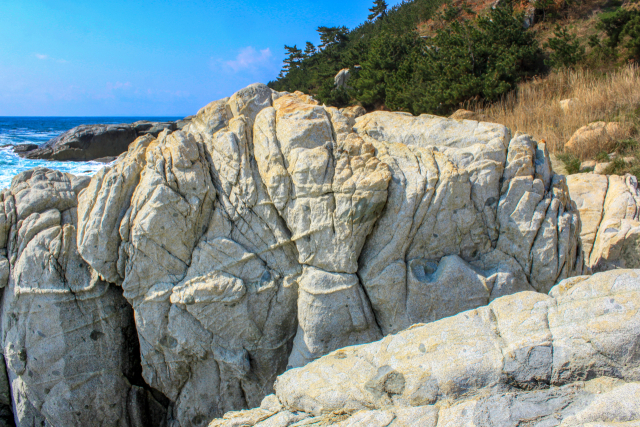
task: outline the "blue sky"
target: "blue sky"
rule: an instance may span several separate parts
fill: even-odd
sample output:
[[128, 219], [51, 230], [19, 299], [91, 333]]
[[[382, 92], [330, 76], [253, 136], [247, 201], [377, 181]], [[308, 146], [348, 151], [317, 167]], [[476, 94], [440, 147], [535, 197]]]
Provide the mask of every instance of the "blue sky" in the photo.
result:
[[[275, 78], [281, 68], [285, 44], [303, 46], [307, 40], [317, 44], [319, 40], [315, 29], [319, 26], [343, 25], [352, 28], [365, 20], [373, 0], [244, 0], [240, 1], [172, 0], [0, 0], [0, 116], [127, 116], [180, 116], [192, 114], [209, 102], [224, 97], [253, 82], [267, 82]], [[402, 0], [386, 0], [391, 7]]]

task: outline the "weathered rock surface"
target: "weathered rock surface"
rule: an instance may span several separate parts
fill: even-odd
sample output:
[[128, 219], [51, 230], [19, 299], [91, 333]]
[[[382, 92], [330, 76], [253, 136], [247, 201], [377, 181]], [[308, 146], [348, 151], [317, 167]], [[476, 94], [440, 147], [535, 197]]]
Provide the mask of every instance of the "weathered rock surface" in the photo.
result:
[[[365, 115], [361, 106], [341, 110], [322, 106], [304, 93], [278, 93], [256, 83], [227, 98], [207, 105], [182, 130], [139, 138], [115, 164], [96, 174], [79, 198], [77, 243], [80, 254], [105, 281], [121, 286], [135, 313], [144, 380], [173, 402], [169, 421], [178, 426], [200, 426], [227, 411], [257, 406], [262, 398], [272, 392], [273, 380], [288, 367], [302, 366], [336, 349], [353, 344], [368, 343], [418, 322], [432, 321], [484, 305], [501, 296], [525, 290], [547, 291], [559, 280], [581, 273], [583, 261], [578, 242], [579, 220], [570, 203], [564, 178], [553, 174], [546, 148], [524, 135], [512, 136], [504, 126], [470, 121], [379, 112]], [[296, 414], [278, 416], [294, 420]]]
[[594, 271], [601, 271], [617, 268], [640, 268], [640, 191], [636, 178], [631, 175], [627, 175], [623, 177], [614, 175], [609, 176], [594, 174], [575, 174], [566, 178], [571, 197], [580, 212], [582, 223], [581, 237], [586, 266]]
[[[582, 262], [577, 243], [579, 220], [570, 203], [563, 177], [552, 175], [549, 159], [544, 144], [537, 144], [526, 135], [510, 136], [509, 130], [500, 125], [448, 119], [425, 115], [418, 117], [399, 115], [395, 122], [391, 113], [376, 112], [359, 118], [356, 130], [376, 146], [379, 158], [389, 166], [394, 178], [390, 181], [388, 202], [363, 250], [358, 273], [370, 299], [378, 322], [385, 334], [399, 331], [417, 322], [432, 321], [455, 313], [442, 308], [442, 300], [431, 299], [435, 294], [450, 295], [453, 287], [460, 294], [455, 303], [466, 309], [486, 304], [493, 298], [518, 291], [535, 290], [546, 293], [558, 280], [577, 274]], [[458, 260], [439, 265], [446, 256], [458, 255]]]
[[483, 122], [489, 121], [488, 117], [484, 114], [479, 112], [472, 111], [464, 109], [459, 109], [449, 116], [449, 117], [453, 119], [460, 120], [466, 120], [485, 121]]
[[274, 395], [267, 397], [258, 409], [226, 414], [224, 419], [211, 421], [209, 427], [330, 425], [339, 426], [487, 426], [558, 425], [562, 426], [637, 425], [640, 419], [640, 270], [619, 270], [568, 279], [555, 286], [548, 295], [526, 292], [500, 298], [486, 306], [426, 325], [418, 325], [374, 343], [340, 349], [301, 368], [289, 370], [277, 379]]
[[140, 121], [130, 124], [106, 125], [101, 124], [91, 125], [80, 125], [62, 134], [39, 147], [16, 151], [20, 155], [30, 159], [38, 159], [68, 161], [87, 161], [99, 159], [116, 157], [125, 152], [130, 144], [138, 137], [145, 135], [157, 137], [159, 133], [166, 129], [172, 131], [185, 126], [189, 121], [185, 119], [177, 122], [158, 122]]
[[559, 101], [558, 103], [560, 108], [564, 113], [568, 113], [570, 112], [578, 106], [580, 105], [580, 100], [577, 98], [567, 98], [569, 99], [564, 99]]
[[174, 418], [180, 426], [202, 425], [214, 415], [236, 408], [255, 406], [271, 389], [276, 375], [285, 369], [296, 329], [297, 277], [301, 271], [289, 231], [273, 205], [259, 176], [251, 148], [252, 124], [259, 110], [271, 104], [271, 90], [261, 85], [256, 85], [202, 109], [185, 130], [162, 134], [154, 141], [139, 139], [115, 166], [97, 175], [80, 199], [78, 240], [81, 253], [105, 279], [122, 284], [125, 296], [133, 306], [140, 338], [144, 379], [175, 403]]
[[577, 130], [567, 142], [564, 147], [567, 150], [579, 153], [589, 150], [597, 152], [602, 151], [610, 151], [614, 142], [627, 136], [628, 130], [623, 128], [618, 122], [609, 122], [597, 121], [584, 126]]
[[337, 88], [349, 88], [348, 84], [349, 78], [350, 80], [351, 74], [349, 68], [344, 68], [339, 71], [334, 78], [334, 86]]
[[597, 164], [598, 163], [594, 160], [589, 160], [581, 162], [580, 168], [580, 172], [586, 172], [593, 171]]
[[[42, 422], [58, 426], [85, 425], [165, 425], [169, 427], [199, 427], [230, 411], [257, 407], [273, 390], [275, 379], [289, 367], [301, 367], [341, 347], [372, 342], [417, 323], [431, 322], [484, 306], [501, 297], [525, 290], [546, 293], [559, 280], [582, 274], [583, 256], [579, 243], [580, 219], [570, 200], [565, 178], [554, 173], [544, 144], [499, 125], [438, 117], [379, 112], [368, 114], [360, 107], [340, 109], [322, 106], [306, 94], [276, 92], [258, 83], [204, 107], [181, 128], [138, 136], [120, 157], [89, 180], [39, 169], [17, 177], [0, 202], [0, 286], [5, 286], [3, 301], [3, 340], [16, 417], [22, 426]], [[248, 414], [256, 420], [278, 414], [264, 425], [302, 422], [313, 415], [277, 409], [279, 402]], [[379, 412], [360, 415], [365, 422], [391, 417], [382, 406]], [[521, 377], [521, 362], [513, 362], [513, 378]], [[427, 388], [415, 396], [430, 396]], [[532, 299], [548, 297], [529, 292]]]
[[[10, 189], [3, 192], [0, 207], [0, 245], [3, 256], [0, 262], [4, 289], [2, 304], [2, 343], [13, 400], [12, 404], [16, 422], [19, 426], [52, 425], [139, 426], [161, 421], [164, 417], [162, 407], [140, 387], [145, 385], [140, 376], [138, 348], [131, 307], [117, 287], [101, 280], [95, 272], [80, 256], [76, 248], [77, 195], [89, 182], [89, 178], [78, 178], [60, 172], [39, 168], [19, 174], [14, 178]], [[7, 405], [5, 397], [0, 392], [0, 405]]]

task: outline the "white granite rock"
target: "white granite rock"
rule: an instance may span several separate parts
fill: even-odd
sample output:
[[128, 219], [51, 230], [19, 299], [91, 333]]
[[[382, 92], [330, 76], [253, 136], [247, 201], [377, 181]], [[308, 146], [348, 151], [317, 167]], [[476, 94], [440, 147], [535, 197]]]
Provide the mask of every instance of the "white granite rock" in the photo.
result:
[[[10, 263], [2, 267], [9, 270], [8, 284], [4, 291], [2, 307], [2, 341], [13, 398], [12, 404], [16, 422], [19, 426], [36, 425], [111, 425], [135, 426], [152, 421], [136, 418], [136, 414], [149, 414], [148, 398], [132, 400], [133, 387], [139, 380], [139, 358], [131, 308], [118, 288], [101, 280], [79, 254], [76, 247], [76, 195], [89, 181], [55, 171], [38, 168], [15, 176], [10, 190], [4, 193], [5, 208], [10, 228], [6, 247]], [[152, 414], [160, 422], [164, 412], [160, 407], [160, 413]]]
[[581, 239], [585, 254], [585, 266], [595, 271], [601, 271], [617, 268], [640, 268], [640, 192], [636, 178], [630, 175], [624, 177], [613, 175], [609, 176], [594, 174], [579, 174], [568, 176], [567, 182], [572, 199], [580, 212], [582, 222]]
[[[582, 273], [582, 254], [578, 243], [579, 219], [570, 202], [564, 179], [553, 173], [546, 147], [523, 134], [511, 135], [504, 125], [384, 112], [364, 113], [360, 107], [340, 110], [322, 106], [304, 93], [277, 93], [262, 85], [252, 85], [228, 98], [207, 105], [180, 131], [162, 133], [154, 140], [137, 140], [112, 168], [95, 175], [79, 199], [78, 251], [104, 280], [121, 286], [135, 313], [144, 381], [171, 401], [170, 424], [181, 427], [202, 426], [212, 418], [234, 410], [256, 407], [273, 389], [274, 379], [288, 367], [302, 366], [343, 346], [370, 342], [420, 322], [434, 321], [482, 306], [499, 297], [522, 291], [546, 292], [559, 280]], [[276, 412], [262, 410], [249, 417], [263, 423]], [[292, 411], [272, 422], [286, 424], [298, 416]], [[429, 390], [416, 392], [415, 401], [431, 401]], [[54, 219], [38, 217], [32, 227]]]
[[[278, 410], [312, 415], [299, 425], [380, 426], [518, 426], [525, 422], [541, 425], [605, 425], [609, 423], [640, 422], [640, 353], [639, 338], [640, 270], [618, 270], [564, 280], [552, 289], [549, 296], [531, 292], [525, 292], [497, 299], [488, 306], [425, 325], [418, 325], [374, 343], [340, 349], [304, 367], [287, 371], [276, 382], [276, 396], [283, 407]], [[215, 420], [211, 425], [222, 426], [234, 425]]]

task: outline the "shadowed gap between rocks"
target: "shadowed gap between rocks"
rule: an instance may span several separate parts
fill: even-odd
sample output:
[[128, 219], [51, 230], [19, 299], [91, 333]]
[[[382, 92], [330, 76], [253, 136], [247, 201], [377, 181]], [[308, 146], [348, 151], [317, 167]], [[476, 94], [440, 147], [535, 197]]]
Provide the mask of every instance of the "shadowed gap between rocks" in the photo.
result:
[[[166, 427], [168, 419], [171, 415], [171, 402], [163, 393], [147, 384], [142, 375], [142, 368], [139, 337], [136, 329], [133, 309], [131, 309], [130, 323], [122, 330], [126, 345], [122, 349], [124, 359], [130, 361], [129, 369], [123, 374], [131, 384], [127, 405], [127, 409], [131, 427]], [[113, 284], [108, 284], [122, 295], [124, 289]], [[122, 296], [122, 302], [130, 306], [128, 301]]]

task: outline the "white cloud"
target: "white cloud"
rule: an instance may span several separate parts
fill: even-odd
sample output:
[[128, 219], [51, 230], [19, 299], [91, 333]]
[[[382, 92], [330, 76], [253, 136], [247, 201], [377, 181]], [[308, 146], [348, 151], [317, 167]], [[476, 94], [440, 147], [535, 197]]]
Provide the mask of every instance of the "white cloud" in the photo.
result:
[[225, 66], [236, 72], [248, 70], [254, 71], [260, 68], [263, 68], [271, 66], [273, 61], [273, 56], [269, 48], [258, 51], [253, 46], [249, 46], [242, 49], [238, 54], [234, 60], [226, 61], [224, 62]]
[[67, 63], [68, 61], [64, 59], [61, 59], [53, 58], [48, 55], [39, 53], [35, 53], [34, 55], [37, 59], [42, 60], [50, 60], [54, 61], [58, 63]]
[[118, 80], [115, 84], [107, 83], [107, 87], [110, 88], [115, 89], [119, 89], [123, 88], [127, 89], [131, 87], [132, 86], [130, 82], [126, 81], [128, 82], [123, 83], [119, 81]]

